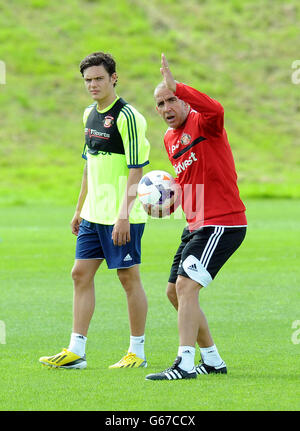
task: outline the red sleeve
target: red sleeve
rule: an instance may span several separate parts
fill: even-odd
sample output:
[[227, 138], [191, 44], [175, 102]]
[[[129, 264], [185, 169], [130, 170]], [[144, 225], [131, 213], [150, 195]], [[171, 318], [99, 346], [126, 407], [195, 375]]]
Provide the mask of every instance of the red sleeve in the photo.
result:
[[221, 104], [217, 101], [211, 98], [207, 95], [193, 88], [182, 83], [177, 83], [176, 88], [175, 94], [177, 97], [190, 105], [192, 109], [202, 114], [204, 122], [203, 126], [209, 129], [210, 132], [216, 134], [223, 133], [224, 121], [224, 110]]

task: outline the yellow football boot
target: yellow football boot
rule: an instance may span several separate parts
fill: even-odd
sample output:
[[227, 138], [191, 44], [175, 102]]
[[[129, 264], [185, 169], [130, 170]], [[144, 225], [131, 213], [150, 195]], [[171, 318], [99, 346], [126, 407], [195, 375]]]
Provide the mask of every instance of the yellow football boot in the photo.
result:
[[43, 357], [39, 358], [39, 362], [50, 367], [68, 369], [82, 369], [86, 368], [87, 364], [86, 360], [86, 356], [81, 357], [71, 352], [64, 348], [61, 352], [53, 356]]
[[144, 359], [137, 357], [135, 353], [128, 352], [125, 356], [121, 358], [121, 360], [114, 364], [108, 367], [111, 368], [132, 368], [147, 367], [147, 361]]

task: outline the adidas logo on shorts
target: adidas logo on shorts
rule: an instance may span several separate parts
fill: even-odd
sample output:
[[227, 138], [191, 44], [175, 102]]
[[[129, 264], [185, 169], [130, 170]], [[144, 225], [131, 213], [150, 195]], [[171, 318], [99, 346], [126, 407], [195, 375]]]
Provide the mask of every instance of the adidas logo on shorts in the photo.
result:
[[193, 264], [188, 267], [189, 270], [198, 271], [197, 268], [196, 264]]
[[128, 253], [123, 260], [124, 261], [128, 261], [132, 260], [132, 258], [130, 254]]

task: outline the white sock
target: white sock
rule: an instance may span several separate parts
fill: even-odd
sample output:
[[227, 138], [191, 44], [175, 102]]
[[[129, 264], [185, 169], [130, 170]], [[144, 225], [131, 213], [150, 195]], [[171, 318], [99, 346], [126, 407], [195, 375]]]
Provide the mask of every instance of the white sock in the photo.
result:
[[67, 350], [71, 351], [72, 352], [81, 357], [83, 357], [85, 353], [85, 348], [87, 339], [88, 338], [80, 334], [72, 332], [69, 346]]
[[216, 346], [214, 344], [213, 346], [205, 348], [200, 348], [201, 356], [204, 363], [211, 366], [217, 366], [221, 364], [222, 363], [222, 359], [219, 354]]
[[180, 368], [186, 371], [190, 371], [194, 368], [195, 348], [191, 346], [179, 346], [178, 351], [178, 356], [181, 356], [182, 359], [179, 365]]
[[145, 335], [141, 335], [143, 336], [130, 336], [130, 345], [128, 349], [128, 353], [129, 352], [136, 354], [138, 358], [145, 359], [144, 347], [145, 339]]

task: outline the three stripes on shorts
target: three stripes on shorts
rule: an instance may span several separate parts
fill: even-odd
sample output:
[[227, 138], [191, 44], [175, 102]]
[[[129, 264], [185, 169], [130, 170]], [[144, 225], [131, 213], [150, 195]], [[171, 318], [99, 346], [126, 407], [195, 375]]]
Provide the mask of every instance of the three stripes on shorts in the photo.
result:
[[204, 249], [201, 257], [200, 262], [206, 270], [215, 249], [216, 248], [225, 228], [221, 226], [217, 226], [207, 242], [207, 243]]

